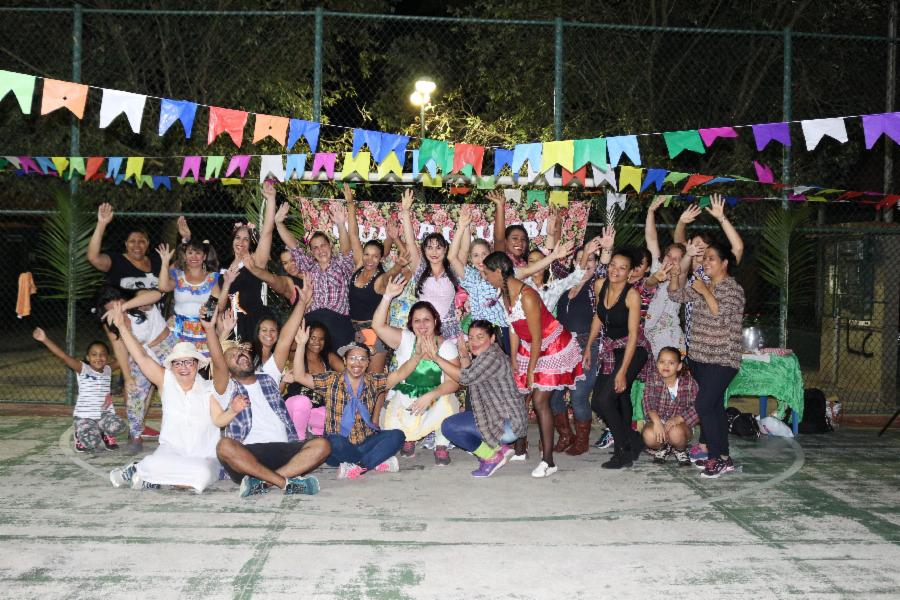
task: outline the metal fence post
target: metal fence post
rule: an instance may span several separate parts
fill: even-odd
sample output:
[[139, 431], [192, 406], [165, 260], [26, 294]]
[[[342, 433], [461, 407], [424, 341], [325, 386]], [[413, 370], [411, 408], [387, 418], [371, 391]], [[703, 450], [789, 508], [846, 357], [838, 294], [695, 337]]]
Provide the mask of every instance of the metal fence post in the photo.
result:
[[323, 36], [323, 15], [324, 11], [322, 7], [318, 6], [315, 11], [314, 40], [314, 68], [312, 120], [315, 122], [321, 122], [322, 84]]
[[[72, 56], [72, 81], [80, 83], [81, 79], [82, 31], [83, 17], [81, 5], [76, 3], [73, 7]], [[66, 302], [67, 323], [66, 332], [66, 345], [67, 353], [72, 356], [76, 355], [75, 345], [76, 337], [76, 306], [74, 284], [74, 279], [69, 276], [69, 287]], [[73, 115], [70, 131], [70, 156], [79, 156], [80, 139], [79, 120]], [[75, 218], [70, 220], [70, 226], [68, 238], [69, 252], [69, 267], [70, 273], [74, 273], [76, 260], [75, 251]], [[66, 402], [72, 406], [75, 402], [75, 374], [67, 368], [66, 387]], [[72, 176], [69, 183], [70, 201], [74, 205], [78, 187], [78, 179]]]
[[563, 36], [564, 26], [561, 16], [555, 19], [555, 68], [554, 91], [554, 135], [556, 140], [562, 139], [562, 130], [563, 108], [564, 95], [563, 64], [564, 40]]
[[[897, 42], [888, 41], [888, 46], [886, 99], [885, 112], [890, 113], [894, 112], [896, 89]], [[884, 135], [884, 173], [883, 190], [885, 194], [892, 193], [894, 177], [893, 154], [893, 143], [888, 137]], [[898, 2], [893, 0], [889, 6], [888, 38], [895, 38], [897, 34]], [[883, 210], [883, 222], [893, 222], [895, 208], [891, 206]]]
[[[788, 122], [792, 119], [792, 33], [790, 27], [784, 27], [783, 35], [783, 121]], [[787, 347], [787, 329], [789, 294], [788, 290], [790, 266], [789, 261], [789, 248], [784, 248], [785, 263], [783, 271], [785, 275], [779, 291], [779, 347]], [[782, 183], [789, 185], [791, 178], [791, 150], [789, 146], [782, 146]], [[782, 210], [787, 211], [789, 207], [786, 192], [782, 191]], [[785, 239], [785, 244], [789, 245], [789, 239]]]

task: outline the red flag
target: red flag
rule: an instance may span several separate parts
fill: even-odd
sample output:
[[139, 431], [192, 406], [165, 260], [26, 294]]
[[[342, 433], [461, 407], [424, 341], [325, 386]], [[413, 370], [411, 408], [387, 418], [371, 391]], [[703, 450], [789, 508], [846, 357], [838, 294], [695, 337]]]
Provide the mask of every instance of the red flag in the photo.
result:
[[222, 132], [227, 132], [236, 146], [240, 147], [242, 143], [243, 132], [248, 116], [247, 112], [211, 106], [209, 116], [209, 126], [207, 142], [209, 146]]
[[713, 176], [698, 174], [692, 174], [688, 179], [685, 185], [682, 190], [682, 193], [687, 193], [691, 189], [696, 186], [710, 181], [714, 178]]

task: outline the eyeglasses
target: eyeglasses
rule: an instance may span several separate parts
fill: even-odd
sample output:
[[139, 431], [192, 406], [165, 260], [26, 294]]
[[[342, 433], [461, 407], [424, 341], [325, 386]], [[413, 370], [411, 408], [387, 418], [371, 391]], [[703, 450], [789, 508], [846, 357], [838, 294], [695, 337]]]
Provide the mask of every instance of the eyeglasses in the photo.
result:
[[369, 357], [362, 355], [355, 355], [346, 357], [347, 362], [353, 362], [360, 363], [369, 361]]
[[175, 360], [171, 361], [171, 365], [176, 368], [188, 367], [192, 366], [196, 363], [196, 359], [185, 359], [183, 360]]

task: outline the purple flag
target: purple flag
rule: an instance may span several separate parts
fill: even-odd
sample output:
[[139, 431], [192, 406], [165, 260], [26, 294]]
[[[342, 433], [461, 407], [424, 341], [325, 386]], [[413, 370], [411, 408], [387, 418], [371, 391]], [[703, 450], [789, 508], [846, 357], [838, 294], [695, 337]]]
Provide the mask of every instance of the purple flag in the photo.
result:
[[239, 170], [241, 178], [245, 175], [251, 156], [247, 155], [236, 155], [231, 157], [228, 167], [227, 166], [225, 177], [230, 177], [235, 170]]
[[717, 138], [737, 138], [737, 131], [732, 127], [718, 127], [714, 128], [699, 129], [698, 130], [702, 140], [707, 147], [710, 147]]
[[774, 183], [774, 176], [772, 170], [767, 165], [760, 163], [756, 161], [753, 161], [759, 183]]
[[862, 120], [864, 131], [866, 149], [871, 149], [883, 133], [900, 145], [900, 112], [893, 113], [889, 113], [869, 115], [863, 115]]
[[754, 134], [758, 151], [762, 151], [771, 140], [779, 141], [782, 145], [790, 147], [791, 143], [789, 128], [789, 124], [784, 121], [779, 123], [773, 123], [752, 125], [752, 129]]

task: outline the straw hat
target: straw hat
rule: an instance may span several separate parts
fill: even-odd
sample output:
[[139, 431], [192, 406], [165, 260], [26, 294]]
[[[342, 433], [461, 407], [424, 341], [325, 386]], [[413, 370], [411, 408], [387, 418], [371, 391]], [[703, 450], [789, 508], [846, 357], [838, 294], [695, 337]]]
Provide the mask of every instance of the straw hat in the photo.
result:
[[343, 346], [336, 351], [339, 357], [343, 358], [347, 352], [356, 349], [364, 350], [366, 352], [367, 356], [371, 356], [371, 352], [369, 348], [365, 345], [354, 342]]
[[197, 360], [199, 369], [205, 368], [209, 363], [209, 359], [199, 352], [194, 344], [190, 342], [180, 342], [174, 346], [173, 351], [164, 359], [164, 365], [166, 369], [171, 369], [171, 363], [175, 360], [193, 359]]

